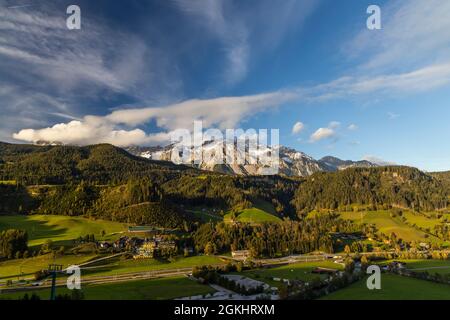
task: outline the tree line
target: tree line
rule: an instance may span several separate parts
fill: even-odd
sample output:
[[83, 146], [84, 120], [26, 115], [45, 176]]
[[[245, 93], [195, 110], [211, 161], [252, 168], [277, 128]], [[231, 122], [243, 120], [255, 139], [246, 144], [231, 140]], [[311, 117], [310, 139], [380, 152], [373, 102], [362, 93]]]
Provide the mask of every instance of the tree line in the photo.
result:
[[195, 247], [198, 252], [203, 252], [206, 254], [215, 254], [238, 250], [250, 250], [250, 255], [254, 257], [272, 257], [283, 256], [291, 254], [301, 254], [315, 251], [334, 252], [337, 243], [331, 235], [331, 231], [347, 233], [360, 231], [358, 226], [354, 225], [351, 221], [343, 220], [333, 213], [329, 215], [320, 215], [299, 221], [294, 221], [287, 219], [279, 223], [266, 223], [255, 225], [244, 223], [236, 223], [232, 224], [220, 223], [216, 224], [212, 223], [207, 223], [200, 226], [193, 236]]
[[28, 236], [26, 231], [22, 230], [13, 229], [9, 229], [0, 232], [0, 256], [10, 259], [14, 258], [18, 254], [22, 254], [28, 250], [28, 246], [27, 244], [28, 240]]

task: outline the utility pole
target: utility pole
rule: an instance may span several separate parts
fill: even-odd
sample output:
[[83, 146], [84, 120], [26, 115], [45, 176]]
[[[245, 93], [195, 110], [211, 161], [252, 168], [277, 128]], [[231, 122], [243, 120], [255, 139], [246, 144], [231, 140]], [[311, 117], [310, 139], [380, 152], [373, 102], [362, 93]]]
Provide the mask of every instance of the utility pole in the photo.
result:
[[47, 271], [49, 272], [52, 278], [52, 282], [51, 291], [50, 300], [55, 300], [56, 296], [56, 277], [57, 273], [61, 273], [62, 271], [62, 265], [52, 264], [50, 264]]

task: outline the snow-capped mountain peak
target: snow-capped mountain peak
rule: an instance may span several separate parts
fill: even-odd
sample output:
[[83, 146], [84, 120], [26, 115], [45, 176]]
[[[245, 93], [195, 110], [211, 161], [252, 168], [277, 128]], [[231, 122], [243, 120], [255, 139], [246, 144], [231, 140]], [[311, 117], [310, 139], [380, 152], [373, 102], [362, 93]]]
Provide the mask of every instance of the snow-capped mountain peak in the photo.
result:
[[[278, 164], [278, 173], [282, 175], [291, 176], [308, 176], [316, 172], [325, 171], [335, 171], [357, 166], [368, 167], [377, 165], [365, 160], [359, 161], [343, 160], [333, 157], [325, 157], [319, 160], [316, 160], [310, 156], [300, 151], [279, 145], [275, 146], [258, 146], [249, 153], [247, 144], [244, 150], [237, 147], [236, 142], [228, 142], [211, 140], [209, 141], [204, 141], [201, 146], [189, 148], [185, 146], [181, 146], [174, 144], [164, 147], [133, 147], [125, 148], [129, 153], [149, 159], [169, 161], [191, 165], [200, 169], [242, 175], [251, 175], [266, 174], [267, 168], [273, 165]], [[270, 162], [276, 160], [269, 158], [268, 162], [261, 163], [258, 159], [263, 155], [277, 154], [278, 152], [278, 163]], [[240, 157], [241, 161], [233, 161]], [[245, 159], [244, 163], [241, 159]]]

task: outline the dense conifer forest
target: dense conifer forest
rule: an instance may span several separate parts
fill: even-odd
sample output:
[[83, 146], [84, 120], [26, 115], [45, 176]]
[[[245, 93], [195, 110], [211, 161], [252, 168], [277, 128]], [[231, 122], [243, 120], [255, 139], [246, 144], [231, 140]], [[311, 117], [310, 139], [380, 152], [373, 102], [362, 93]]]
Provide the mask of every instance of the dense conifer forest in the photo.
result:
[[391, 166], [389, 167], [365, 168], [351, 168], [333, 173], [317, 173], [308, 178], [296, 191], [293, 202], [299, 212], [306, 212], [316, 209], [335, 209], [344, 210], [353, 204], [370, 205], [375, 209], [396, 206], [421, 211], [430, 211], [447, 207], [447, 196], [448, 192], [441, 181], [414, 168], [399, 166]]

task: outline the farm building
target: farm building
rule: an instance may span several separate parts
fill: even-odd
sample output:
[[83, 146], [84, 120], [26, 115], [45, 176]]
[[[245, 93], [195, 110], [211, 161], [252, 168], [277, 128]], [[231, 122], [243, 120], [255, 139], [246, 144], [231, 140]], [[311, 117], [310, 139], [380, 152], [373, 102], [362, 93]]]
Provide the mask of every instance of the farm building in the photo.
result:
[[246, 259], [250, 258], [250, 250], [236, 250], [231, 252], [232, 256], [232, 258], [240, 260], [248, 260]]

